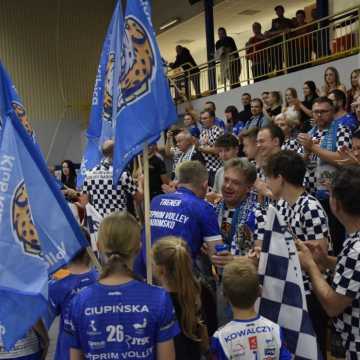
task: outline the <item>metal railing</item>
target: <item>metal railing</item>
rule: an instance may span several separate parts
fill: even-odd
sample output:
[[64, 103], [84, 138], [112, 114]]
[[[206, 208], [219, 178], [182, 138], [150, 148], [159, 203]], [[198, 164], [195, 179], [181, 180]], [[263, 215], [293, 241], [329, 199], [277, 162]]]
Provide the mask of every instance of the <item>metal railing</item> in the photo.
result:
[[360, 6], [342, 12], [338, 14], [326, 17], [319, 20], [252, 44], [233, 53], [222, 55], [220, 59], [211, 61], [184, 71], [180, 69], [168, 73], [173, 97], [180, 102], [229, 90], [236, 87], [259, 81], [279, 75], [296, 71], [315, 65], [358, 53], [360, 49]]

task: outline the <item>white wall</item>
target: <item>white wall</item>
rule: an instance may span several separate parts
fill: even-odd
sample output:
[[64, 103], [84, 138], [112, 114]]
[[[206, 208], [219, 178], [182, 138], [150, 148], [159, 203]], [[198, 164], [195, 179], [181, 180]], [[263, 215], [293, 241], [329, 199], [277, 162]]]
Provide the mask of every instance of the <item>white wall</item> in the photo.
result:
[[114, 4], [113, 0], [12, 0], [0, 0], [0, 59], [9, 71], [27, 110], [31, 122], [36, 132], [38, 140], [45, 155], [48, 153], [51, 141], [58, 124], [61, 122], [49, 160], [50, 164], [55, 164], [66, 158], [79, 162], [82, 155], [82, 144], [81, 135], [87, 121], [95, 77], [101, 49], [107, 26], [110, 20]]
[[[253, 97], [259, 97], [263, 91], [280, 91], [284, 93], [285, 89], [289, 87], [294, 87], [297, 91], [300, 99], [302, 99], [302, 89], [304, 81], [309, 80], [313, 80], [317, 85], [319, 89], [324, 82], [323, 73], [328, 66], [333, 66], [337, 68], [339, 72], [341, 81], [348, 88], [350, 85], [350, 74], [353, 69], [360, 68], [360, 54], [321, 65], [312, 67], [308, 69], [293, 73], [277, 77], [260, 82], [241, 87], [230, 91], [200, 99], [192, 102], [195, 110], [200, 111], [202, 110], [206, 101], [214, 101], [217, 108], [217, 115], [220, 117], [224, 117], [224, 110], [229, 105], [234, 105], [240, 110], [242, 109], [241, 102], [241, 95], [245, 92], [249, 92]], [[178, 113], [184, 113], [185, 109], [185, 104], [178, 107]]]

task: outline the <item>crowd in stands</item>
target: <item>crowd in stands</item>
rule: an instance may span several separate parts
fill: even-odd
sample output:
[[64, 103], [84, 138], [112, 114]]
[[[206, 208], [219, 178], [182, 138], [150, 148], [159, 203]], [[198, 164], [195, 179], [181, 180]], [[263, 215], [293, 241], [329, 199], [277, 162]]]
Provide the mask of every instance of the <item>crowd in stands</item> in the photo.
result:
[[[144, 194], [141, 160], [137, 159], [122, 175], [114, 187], [112, 161], [114, 145], [110, 139], [103, 144], [103, 159], [100, 165], [86, 173], [83, 188], [77, 188], [74, 164], [69, 160], [63, 160], [58, 184], [67, 199], [77, 210], [79, 223], [84, 222], [87, 205], [91, 205], [103, 219], [97, 235], [97, 248], [103, 267], [101, 274], [92, 269], [87, 252], [82, 252], [68, 265], [65, 277], [51, 279], [49, 285], [49, 311], [52, 317], [60, 315], [60, 326], [55, 359], [109, 359], [120, 353], [129, 358], [166, 360], [177, 359], [232, 359], [241, 352], [245, 360], [262, 353], [271, 339], [272, 359], [292, 359], [278, 325], [257, 314], [254, 305], [261, 294], [257, 269], [261, 245], [264, 238], [267, 208], [270, 203], [277, 208], [295, 238], [303, 273], [303, 280], [308, 310], [324, 360], [329, 351], [339, 358], [360, 359], [360, 128], [360, 69], [351, 72], [351, 89], [346, 89], [342, 84], [336, 69], [331, 67], [325, 70], [324, 84], [316, 84], [312, 81], [304, 81], [302, 101], [294, 88], [287, 88], [284, 93], [271, 89], [254, 98], [248, 93], [242, 94], [239, 104], [227, 106], [222, 120], [214, 102], [206, 102], [200, 114], [191, 108], [185, 113], [183, 125], [168, 129], [164, 148], [155, 143], [149, 146], [151, 211], [152, 261], [154, 280], [158, 287], [147, 285], [143, 280], [146, 274], [146, 249], [144, 241], [142, 205]], [[30, 349], [22, 359], [40, 359], [40, 347], [34, 343], [34, 333], [30, 332], [17, 346]], [[270, 331], [256, 334], [256, 348], [250, 339], [255, 330], [237, 338], [231, 334], [265, 326]], [[47, 337], [37, 324], [33, 330], [44, 338], [40, 345], [46, 350]], [[289, 21], [282, 20], [272, 29], [281, 28]], [[14, 351], [10, 358], [19, 358]], [[165, 166], [170, 160], [171, 170]]]

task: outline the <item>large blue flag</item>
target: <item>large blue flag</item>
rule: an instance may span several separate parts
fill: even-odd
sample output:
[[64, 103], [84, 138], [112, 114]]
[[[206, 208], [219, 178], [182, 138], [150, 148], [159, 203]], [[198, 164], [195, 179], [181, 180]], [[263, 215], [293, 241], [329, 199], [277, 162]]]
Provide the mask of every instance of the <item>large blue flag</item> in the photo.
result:
[[14, 85], [8, 73], [0, 61], [0, 142], [1, 140], [1, 129], [3, 129], [6, 118], [8, 112], [12, 110], [14, 111], [18, 119], [23, 125], [28, 133], [32, 138], [34, 142], [36, 142], [35, 135], [34, 131], [28, 119], [26, 111]]
[[114, 110], [113, 105], [113, 99], [116, 95], [118, 91], [114, 81], [115, 76], [119, 77], [121, 57], [120, 56], [123, 27], [123, 16], [121, 6], [121, 1], [118, 1], [115, 8], [105, 39], [102, 50], [94, 88], [89, 124], [87, 131], [87, 143], [83, 157], [79, 176], [77, 178], [77, 186], [82, 186], [86, 172], [99, 164], [102, 157], [101, 146], [105, 140], [113, 138], [113, 114]]
[[275, 208], [270, 204], [267, 214], [267, 218], [263, 243], [259, 263], [258, 269], [262, 285], [262, 291], [259, 308], [259, 314], [278, 324], [282, 327], [287, 349], [299, 360], [321, 360], [322, 358], [307, 307], [302, 274], [298, 256], [293, 237], [289, 232], [288, 228], [283, 219]]
[[87, 245], [82, 233], [62, 195], [48, 172], [46, 164], [37, 148], [13, 112], [5, 120], [2, 141], [0, 145], [0, 313], [1, 339], [8, 351], [13, 346], [41, 316], [47, 308], [47, 287], [48, 275], [63, 267], [79, 250]]
[[145, 142], [151, 143], [157, 139], [162, 131], [171, 126], [177, 119], [176, 109], [172, 100], [168, 83], [163, 71], [162, 62], [151, 20], [151, 10], [148, 0], [132, 0], [127, 2], [127, 7], [125, 17], [122, 56], [122, 63], [120, 77], [117, 83], [119, 87], [119, 96], [113, 100], [117, 111], [115, 126], [115, 147], [113, 164], [114, 168], [114, 184], [117, 181], [127, 164], [134, 156], [142, 151]]

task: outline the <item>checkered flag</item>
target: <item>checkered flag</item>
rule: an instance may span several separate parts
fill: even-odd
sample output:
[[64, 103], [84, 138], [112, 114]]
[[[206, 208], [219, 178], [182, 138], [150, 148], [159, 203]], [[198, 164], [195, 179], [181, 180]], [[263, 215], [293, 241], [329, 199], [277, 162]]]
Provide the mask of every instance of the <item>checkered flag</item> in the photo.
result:
[[293, 237], [289, 232], [287, 226], [282, 218], [274, 207], [270, 204], [267, 214], [267, 218], [263, 243], [259, 264], [259, 273], [263, 289], [259, 305], [259, 314], [269, 319], [278, 324], [282, 327], [285, 340], [286, 346], [291, 353], [295, 355], [296, 359], [318, 360], [322, 359], [307, 308], [306, 300], [301, 269]]

